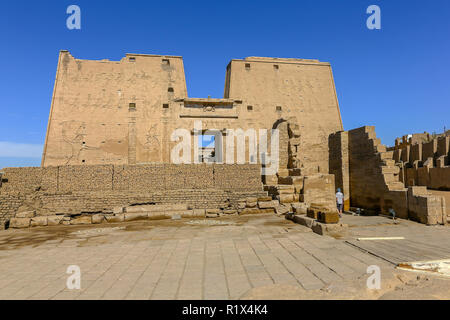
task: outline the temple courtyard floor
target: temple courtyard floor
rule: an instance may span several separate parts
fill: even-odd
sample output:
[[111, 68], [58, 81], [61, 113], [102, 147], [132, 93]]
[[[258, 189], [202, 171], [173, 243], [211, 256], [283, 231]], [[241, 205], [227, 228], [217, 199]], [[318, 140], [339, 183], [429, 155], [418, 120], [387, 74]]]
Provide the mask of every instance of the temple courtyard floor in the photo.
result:
[[[82, 226], [64, 226], [0, 231], [0, 299], [450, 299], [450, 276], [422, 273], [396, 269], [398, 263], [450, 259], [450, 226], [427, 226], [404, 220], [393, 221], [383, 216], [365, 217], [344, 215], [342, 222], [349, 225], [349, 232], [335, 238], [315, 234], [310, 229], [278, 216], [270, 215], [229, 216], [216, 219], [193, 219], [148, 221]], [[66, 272], [70, 266], [78, 266], [80, 271], [81, 289], [68, 289], [66, 280], [73, 275]], [[380, 270], [381, 280], [379, 289], [368, 288], [367, 281], [373, 274], [367, 271], [374, 266]]]

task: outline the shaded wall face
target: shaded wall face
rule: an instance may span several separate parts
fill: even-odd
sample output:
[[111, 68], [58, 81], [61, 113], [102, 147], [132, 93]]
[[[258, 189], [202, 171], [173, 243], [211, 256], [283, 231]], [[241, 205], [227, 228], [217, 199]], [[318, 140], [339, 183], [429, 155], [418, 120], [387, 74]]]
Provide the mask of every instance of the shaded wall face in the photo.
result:
[[187, 97], [183, 65], [181, 58], [170, 57], [128, 56], [118, 62], [78, 60], [73, 58], [68, 52], [61, 52], [59, 60], [45, 149], [43, 159], [43, 166], [55, 165], [98, 164], [113, 163], [120, 164], [140, 162], [161, 162], [162, 139], [165, 129], [165, 119], [171, 114], [163, 107], [170, 99]]
[[[242, 99], [242, 110], [239, 118], [250, 126], [269, 127], [279, 118], [287, 119], [294, 115], [297, 119], [301, 135], [301, 143], [298, 149], [298, 158], [304, 167], [318, 169], [322, 172], [328, 172], [328, 137], [331, 133], [342, 130], [342, 125], [331, 68], [329, 64], [316, 62], [280, 62], [274, 60], [250, 59], [242, 61], [235, 60], [231, 61], [229, 92], [229, 98]], [[252, 110], [248, 111], [245, 106], [252, 106]]]
[[335, 179], [335, 189], [340, 188], [342, 193], [344, 194], [344, 210], [350, 210], [350, 190], [349, 167], [348, 131], [343, 131], [330, 135], [329, 140], [329, 173], [334, 175]]
[[363, 127], [358, 129], [348, 131], [349, 181], [351, 193], [351, 205], [355, 207], [367, 208], [377, 210], [381, 210], [383, 195], [386, 191], [386, 187], [383, 175], [379, 172], [380, 164], [380, 160], [376, 154], [376, 140], [370, 139], [375, 137], [374, 127]]

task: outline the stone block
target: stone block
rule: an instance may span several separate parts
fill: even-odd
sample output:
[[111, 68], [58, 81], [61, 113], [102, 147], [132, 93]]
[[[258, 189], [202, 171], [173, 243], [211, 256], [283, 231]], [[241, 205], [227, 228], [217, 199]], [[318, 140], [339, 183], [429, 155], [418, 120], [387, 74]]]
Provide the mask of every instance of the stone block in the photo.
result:
[[255, 201], [256, 202], [248, 202], [246, 203], [246, 207], [250, 208], [254, 208], [258, 206], [256, 205], [259, 204]]
[[305, 215], [307, 212], [308, 206], [304, 203], [291, 203], [292, 207], [295, 214], [300, 215]]
[[213, 218], [218, 217], [222, 214], [222, 210], [218, 209], [206, 209], [206, 217], [209, 218]]
[[205, 209], [194, 209], [193, 211], [193, 215], [196, 217], [205, 217], [206, 211]]
[[272, 199], [272, 197], [270, 196], [265, 196], [261, 197], [258, 197], [258, 202], [262, 201], [266, 202], [264, 201], [271, 201]]
[[238, 202], [237, 207], [238, 209], [242, 209], [246, 208], [247, 204], [246, 202]]
[[148, 212], [134, 212], [128, 213], [127, 211], [124, 216], [124, 220], [126, 221], [143, 220], [148, 218]]
[[32, 218], [12, 218], [10, 221], [10, 228], [26, 228], [30, 227], [31, 219]]
[[292, 194], [282, 194], [276, 197], [278, 198], [280, 203], [290, 203], [294, 202], [294, 195]]
[[15, 215], [16, 218], [31, 218], [35, 217], [36, 213], [36, 211], [32, 210], [34, 211], [26, 211], [20, 212]]
[[322, 223], [329, 224], [335, 224], [339, 222], [339, 214], [336, 212], [319, 212], [317, 216], [317, 220]]
[[255, 214], [269, 214], [267, 213], [273, 214], [275, 213], [275, 209], [271, 208], [267, 209], [249, 208], [246, 208], [240, 212], [240, 215]]
[[264, 176], [264, 183], [267, 185], [277, 185], [278, 183], [278, 177], [275, 175], [268, 175]]
[[258, 206], [260, 209], [275, 208], [279, 205], [279, 201], [277, 200], [272, 200], [268, 201], [258, 201]]
[[222, 212], [226, 215], [230, 215], [237, 214], [237, 210], [229, 209], [231, 210], [225, 210]]
[[120, 214], [124, 213], [124, 209], [126, 208], [122, 207], [114, 207], [113, 210], [113, 214]]
[[309, 208], [307, 211], [307, 214], [306, 214], [308, 218], [315, 219], [319, 218], [318, 217], [318, 215], [319, 211], [315, 210], [313, 210]]
[[41, 216], [37, 217], [31, 218], [31, 227], [43, 226], [47, 226], [48, 225], [48, 221], [47, 216]]
[[299, 177], [294, 176], [293, 178], [292, 176], [292, 182], [294, 186], [299, 186], [297, 187], [303, 188], [303, 177], [297, 176]]
[[62, 215], [55, 215], [51, 216], [48, 216], [47, 218], [47, 222], [48, 226], [55, 226], [61, 224], [64, 218], [64, 216]]
[[286, 205], [281, 204], [275, 208], [276, 213], [279, 215], [281, 215], [289, 213], [291, 211], [291, 207]]
[[296, 223], [300, 224], [309, 228], [311, 228], [313, 224], [315, 221], [315, 219], [307, 217], [303, 215], [302, 216], [294, 215], [290, 215], [285, 217], [289, 218]]
[[70, 224], [73, 225], [85, 225], [92, 224], [92, 216], [90, 215], [82, 215], [84, 216], [72, 217], [71, 221], [70, 219]]
[[147, 218], [151, 220], [160, 220], [169, 218], [165, 211], [152, 211], [147, 213]]
[[123, 214], [104, 215], [108, 223], [112, 223], [123, 222], [125, 218], [125, 214], [121, 213]]
[[318, 222], [314, 222], [311, 228], [314, 233], [321, 235], [326, 235], [331, 236], [336, 238], [340, 238], [345, 237], [348, 233], [348, 226], [349, 225], [340, 223], [334, 224], [326, 224]]
[[295, 189], [293, 185], [284, 185], [282, 186], [278, 186], [277, 189], [279, 195], [286, 194], [293, 194], [295, 191]]
[[100, 214], [96, 214], [92, 216], [92, 223], [95, 224], [100, 224], [106, 222], [105, 217], [104, 215]]

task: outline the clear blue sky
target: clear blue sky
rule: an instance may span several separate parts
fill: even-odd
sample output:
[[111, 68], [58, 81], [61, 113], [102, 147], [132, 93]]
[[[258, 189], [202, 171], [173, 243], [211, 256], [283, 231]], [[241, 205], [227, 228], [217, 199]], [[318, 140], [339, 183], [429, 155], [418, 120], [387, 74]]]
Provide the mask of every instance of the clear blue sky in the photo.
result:
[[[419, 1], [411, 0], [357, 0], [229, 1], [108, 1], [84, 0], [26, 1], [16, 0], [2, 3], [0, 10], [0, 82], [2, 123], [0, 127], [0, 168], [7, 166], [39, 165], [45, 134], [59, 51], [64, 48], [80, 59], [108, 59], [119, 60], [127, 53], [171, 54], [183, 56], [189, 97], [222, 97], [226, 66], [230, 59], [252, 56], [315, 58], [332, 64], [345, 130], [367, 125], [375, 125], [379, 136], [385, 144], [392, 145], [395, 137], [414, 132], [441, 132], [444, 126], [450, 127], [450, 54], [450, 0]], [[66, 25], [66, 8], [73, 3], [81, 7], [82, 30], [67, 30]], [[382, 30], [368, 30], [366, 26], [366, 8], [373, 3], [381, 7]]]

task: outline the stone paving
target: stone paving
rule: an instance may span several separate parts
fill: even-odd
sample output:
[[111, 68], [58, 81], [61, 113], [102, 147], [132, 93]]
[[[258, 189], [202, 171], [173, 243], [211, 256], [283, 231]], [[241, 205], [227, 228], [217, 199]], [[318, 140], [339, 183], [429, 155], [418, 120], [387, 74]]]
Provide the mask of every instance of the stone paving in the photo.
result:
[[[273, 215], [226, 217], [219, 219], [220, 223], [212, 223], [207, 220], [190, 220], [138, 221], [122, 224], [36, 228], [25, 230], [8, 230], [0, 232], [0, 299], [251, 299], [256, 297], [273, 299], [292, 298], [375, 298], [379, 296], [370, 296], [364, 287], [367, 277], [367, 266], [378, 265], [381, 269], [384, 280], [395, 279], [394, 267], [391, 263], [351, 246], [342, 240], [316, 235], [309, 229]], [[81, 290], [66, 289], [67, 269], [71, 264], [81, 267]], [[340, 296], [346, 289], [350, 294]]]

